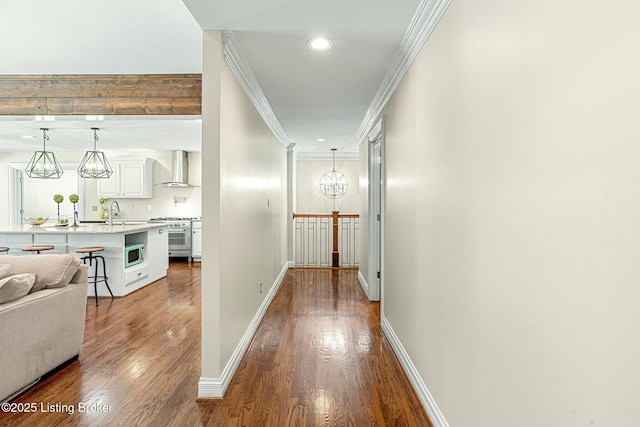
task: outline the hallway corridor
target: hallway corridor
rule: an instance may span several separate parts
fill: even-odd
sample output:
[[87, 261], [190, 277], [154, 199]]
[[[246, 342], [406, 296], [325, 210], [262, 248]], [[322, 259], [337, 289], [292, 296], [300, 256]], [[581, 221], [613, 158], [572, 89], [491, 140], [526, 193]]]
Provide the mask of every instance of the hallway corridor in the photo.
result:
[[379, 326], [379, 303], [371, 303], [365, 297], [357, 278], [357, 270], [307, 269], [290, 269], [263, 320], [223, 399], [199, 404], [203, 425], [215, 426], [430, 426], [429, 421]]

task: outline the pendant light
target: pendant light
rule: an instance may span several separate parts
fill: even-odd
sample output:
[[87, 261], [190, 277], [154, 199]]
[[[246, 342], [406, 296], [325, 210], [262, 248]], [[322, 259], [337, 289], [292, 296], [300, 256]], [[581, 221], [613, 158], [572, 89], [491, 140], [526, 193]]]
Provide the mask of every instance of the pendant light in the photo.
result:
[[331, 150], [333, 154], [333, 166], [332, 171], [324, 173], [320, 180], [320, 188], [322, 193], [327, 197], [331, 199], [336, 199], [345, 195], [348, 188], [348, 183], [345, 175], [335, 170], [335, 153], [337, 149], [333, 148]]
[[97, 145], [98, 137], [97, 132], [100, 128], [91, 128], [94, 132], [94, 147], [93, 151], [87, 151], [80, 165], [77, 170], [80, 176], [84, 178], [101, 179], [109, 177], [114, 173], [105, 155], [102, 151], [97, 151]]
[[26, 174], [31, 178], [50, 179], [59, 179], [64, 172], [56, 158], [54, 153], [46, 151], [46, 143], [49, 139], [47, 132], [50, 129], [44, 128], [40, 128], [43, 132], [43, 151], [36, 151], [33, 155], [25, 170]]

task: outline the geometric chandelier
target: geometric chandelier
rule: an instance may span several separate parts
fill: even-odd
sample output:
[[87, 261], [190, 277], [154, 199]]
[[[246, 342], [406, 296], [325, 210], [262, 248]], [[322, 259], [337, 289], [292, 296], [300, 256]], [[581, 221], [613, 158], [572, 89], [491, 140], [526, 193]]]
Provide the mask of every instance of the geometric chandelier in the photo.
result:
[[80, 165], [77, 170], [80, 176], [84, 178], [100, 179], [104, 178], [108, 178], [114, 173], [105, 155], [102, 151], [97, 151], [97, 143], [98, 139], [97, 132], [100, 128], [91, 128], [94, 132], [94, 147], [93, 151], [87, 151]]
[[323, 174], [320, 180], [320, 190], [325, 196], [331, 199], [336, 199], [345, 195], [347, 191], [348, 187], [347, 179], [343, 173], [335, 171], [335, 153], [337, 149], [332, 148], [333, 156], [333, 166], [332, 170]]
[[57, 160], [54, 153], [46, 151], [46, 143], [49, 138], [46, 132], [50, 129], [44, 128], [40, 128], [43, 132], [43, 151], [36, 151], [33, 155], [25, 170], [26, 174], [31, 178], [50, 179], [59, 179], [64, 172]]

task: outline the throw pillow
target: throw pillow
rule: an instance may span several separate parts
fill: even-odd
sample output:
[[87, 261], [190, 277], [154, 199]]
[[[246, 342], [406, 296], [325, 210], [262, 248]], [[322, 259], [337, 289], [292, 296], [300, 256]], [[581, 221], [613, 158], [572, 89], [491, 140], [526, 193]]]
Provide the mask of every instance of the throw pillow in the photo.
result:
[[36, 276], [32, 273], [23, 273], [4, 278], [0, 280], [0, 304], [6, 303], [22, 297], [28, 294], [34, 284]]
[[10, 264], [0, 264], [0, 279], [6, 278], [8, 274], [11, 266]]

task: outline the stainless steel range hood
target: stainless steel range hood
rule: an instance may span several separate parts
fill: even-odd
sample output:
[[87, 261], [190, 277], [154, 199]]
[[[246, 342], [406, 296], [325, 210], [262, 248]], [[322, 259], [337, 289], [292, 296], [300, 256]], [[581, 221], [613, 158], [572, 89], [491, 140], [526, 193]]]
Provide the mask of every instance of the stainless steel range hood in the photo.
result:
[[172, 151], [172, 158], [171, 181], [161, 183], [160, 185], [170, 187], [189, 187], [193, 186], [188, 183], [188, 156], [187, 152], [180, 150]]

